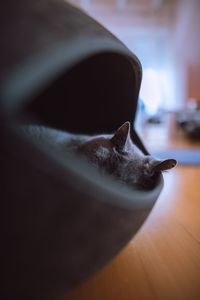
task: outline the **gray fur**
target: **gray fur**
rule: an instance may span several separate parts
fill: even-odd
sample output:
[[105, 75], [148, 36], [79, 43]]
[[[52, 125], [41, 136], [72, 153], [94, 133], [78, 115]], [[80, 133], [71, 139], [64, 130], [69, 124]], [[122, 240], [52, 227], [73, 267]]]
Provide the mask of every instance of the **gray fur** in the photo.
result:
[[162, 161], [155, 159], [152, 157], [143, 155], [133, 143], [130, 137], [130, 123], [126, 122], [111, 136], [96, 136], [78, 146], [77, 150], [88, 159], [88, 161], [100, 168], [102, 170], [112, 175], [122, 182], [138, 189], [152, 189], [156, 184], [161, 172], [172, 168], [176, 165], [176, 161], [174, 159], [170, 159]]

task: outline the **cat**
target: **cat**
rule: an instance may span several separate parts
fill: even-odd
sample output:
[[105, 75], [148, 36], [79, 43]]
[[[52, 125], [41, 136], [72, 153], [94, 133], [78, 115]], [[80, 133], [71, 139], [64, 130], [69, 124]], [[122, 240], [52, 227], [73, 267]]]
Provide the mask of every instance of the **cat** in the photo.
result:
[[89, 162], [108, 173], [112, 175], [120, 181], [133, 187], [142, 190], [151, 189], [155, 187], [160, 173], [166, 170], [173, 168], [177, 164], [175, 159], [158, 160], [150, 156], [151, 155], [146, 156], [134, 145], [130, 136], [130, 122], [126, 122], [112, 135], [101, 135], [91, 138], [77, 146], [77, 150], [80, 154], [85, 156]]
[[97, 168], [102, 172], [111, 175], [121, 182], [133, 188], [143, 190], [149, 190], [155, 188], [160, 173], [166, 170], [173, 168], [176, 164], [176, 159], [157, 160], [149, 155], [145, 155], [134, 145], [130, 136], [130, 122], [125, 122], [122, 126], [118, 128], [114, 134], [105, 134], [93, 136], [69, 133], [47, 127], [34, 125], [22, 126], [24, 132], [33, 138], [38, 142], [42, 142], [49, 145], [57, 150], [61, 150], [66, 155], [70, 152], [76, 153], [87, 160], [91, 164]]

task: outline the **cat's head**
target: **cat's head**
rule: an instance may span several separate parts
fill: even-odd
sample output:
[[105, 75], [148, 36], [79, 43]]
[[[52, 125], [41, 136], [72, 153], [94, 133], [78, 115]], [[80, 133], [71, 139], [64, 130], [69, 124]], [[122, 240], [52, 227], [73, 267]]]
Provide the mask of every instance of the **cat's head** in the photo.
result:
[[119, 178], [123, 181], [129, 183], [135, 183], [139, 181], [145, 185], [145, 179], [154, 178], [155, 174], [159, 174], [161, 172], [172, 168], [176, 165], [176, 161], [174, 159], [158, 160], [150, 156], [145, 155], [134, 145], [130, 136], [130, 122], [126, 122], [120, 127], [119, 127], [113, 135], [105, 135], [97, 136], [91, 139], [84, 143], [79, 147], [79, 151], [85, 155], [88, 159], [88, 160], [94, 164], [104, 168], [107, 172], [113, 174]]

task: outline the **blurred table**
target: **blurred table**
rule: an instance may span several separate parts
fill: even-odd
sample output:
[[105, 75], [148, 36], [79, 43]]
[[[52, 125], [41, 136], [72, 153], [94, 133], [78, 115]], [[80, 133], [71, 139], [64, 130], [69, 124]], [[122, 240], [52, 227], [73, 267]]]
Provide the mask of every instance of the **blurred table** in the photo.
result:
[[[66, 295], [62, 300], [140, 300], [173, 300], [177, 299], [186, 300], [200, 300], [200, 179], [200, 167], [184, 166], [178, 166], [175, 170], [164, 174], [165, 184], [163, 191], [150, 216], [139, 232], [130, 242], [123, 251], [108, 264], [84, 283]], [[148, 125], [144, 130], [143, 134], [145, 138], [146, 145], [152, 150], [165, 149], [171, 146], [176, 147], [200, 147], [200, 142], [191, 142], [178, 132], [176, 130], [173, 122], [173, 116], [166, 125]]]

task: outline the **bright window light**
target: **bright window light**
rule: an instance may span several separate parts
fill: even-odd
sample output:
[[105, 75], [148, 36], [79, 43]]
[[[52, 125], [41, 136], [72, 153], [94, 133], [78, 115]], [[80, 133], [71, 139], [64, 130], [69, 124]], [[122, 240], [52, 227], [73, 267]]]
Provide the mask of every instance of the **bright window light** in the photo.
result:
[[160, 110], [166, 109], [164, 110], [166, 110], [170, 108], [170, 100], [173, 100], [173, 90], [172, 81], [170, 77], [170, 74], [168, 70], [163, 70], [151, 68], [145, 68], [143, 72], [143, 77], [140, 94], [140, 97], [143, 101], [145, 105], [146, 112], [151, 115], [157, 114], [156, 113]]
[[155, 70], [150, 68], [146, 68], [143, 73], [143, 77], [140, 94], [140, 98], [143, 100], [146, 109], [149, 114], [155, 114], [158, 110], [160, 107], [162, 101], [162, 97], [161, 93], [162, 93], [160, 85], [160, 80], [158, 72]]

